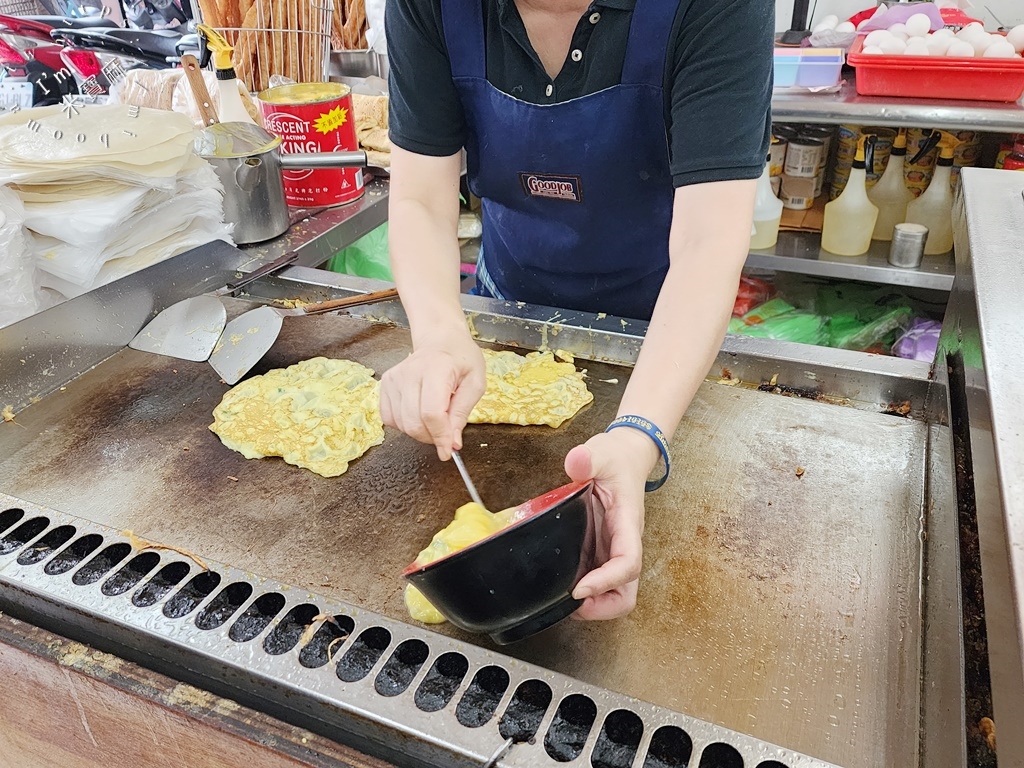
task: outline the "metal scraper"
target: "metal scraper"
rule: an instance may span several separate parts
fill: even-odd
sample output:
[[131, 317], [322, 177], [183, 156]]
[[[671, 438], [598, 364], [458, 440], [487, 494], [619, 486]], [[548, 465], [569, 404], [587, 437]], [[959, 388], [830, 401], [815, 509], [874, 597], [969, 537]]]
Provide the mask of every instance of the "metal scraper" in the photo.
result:
[[233, 384], [240, 380], [266, 353], [276, 341], [281, 329], [284, 317], [319, 314], [351, 307], [369, 304], [396, 298], [398, 293], [396, 288], [390, 289], [292, 308], [283, 308], [264, 306], [244, 313], [228, 323], [209, 357], [209, 362], [227, 384]]
[[210, 294], [184, 299], [164, 309], [137, 334], [127, 345], [133, 349], [181, 359], [200, 362], [208, 359], [220, 339], [226, 320], [226, 309], [218, 297], [230, 295], [251, 282], [284, 268], [294, 262], [298, 256], [297, 252], [290, 252]]

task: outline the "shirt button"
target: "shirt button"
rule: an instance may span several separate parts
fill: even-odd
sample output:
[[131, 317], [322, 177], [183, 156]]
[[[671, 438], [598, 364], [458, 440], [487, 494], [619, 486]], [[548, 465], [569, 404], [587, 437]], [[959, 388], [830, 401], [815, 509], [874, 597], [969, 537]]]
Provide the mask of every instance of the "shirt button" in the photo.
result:
[[582, 60], [583, 54], [580, 49], [574, 49], [571, 53], [571, 57], [574, 62], [578, 62]]
[[545, 95], [548, 97], [552, 96], [553, 92], [553, 86], [552, 84], [548, 84], [545, 90]]
[[590, 15], [589, 20], [591, 24], [597, 24], [601, 17], [601, 15], [599, 12], [595, 12]]

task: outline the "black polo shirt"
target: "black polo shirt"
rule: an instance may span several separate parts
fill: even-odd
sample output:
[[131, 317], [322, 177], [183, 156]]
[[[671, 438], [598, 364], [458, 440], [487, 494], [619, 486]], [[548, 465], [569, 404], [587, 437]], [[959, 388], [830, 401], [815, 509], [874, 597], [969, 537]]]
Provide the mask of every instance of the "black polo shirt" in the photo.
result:
[[[679, 0], [668, 49], [665, 75], [666, 117], [675, 187], [704, 182], [756, 178], [762, 173], [770, 139], [770, 112], [775, 0]], [[552, 82], [533, 49], [514, 0], [483, 0], [488, 81], [496, 88], [523, 101], [538, 104], [559, 103], [584, 96], [620, 83], [629, 29], [636, 0], [594, 0], [579, 20], [562, 70]], [[387, 0], [386, 23], [390, 69], [390, 138], [395, 145], [420, 155], [451, 156], [465, 145], [467, 127], [460, 98], [452, 80], [441, 16], [441, 0]]]

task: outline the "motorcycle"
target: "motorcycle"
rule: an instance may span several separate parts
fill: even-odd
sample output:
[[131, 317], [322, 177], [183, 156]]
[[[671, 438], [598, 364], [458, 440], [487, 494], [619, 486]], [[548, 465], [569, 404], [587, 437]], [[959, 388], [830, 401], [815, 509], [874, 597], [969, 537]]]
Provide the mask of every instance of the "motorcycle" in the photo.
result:
[[176, 66], [184, 54], [191, 53], [201, 59], [208, 57], [201, 52], [199, 38], [194, 34], [185, 35], [173, 30], [94, 29], [53, 29], [51, 36], [64, 46], [61, 57], [64, 62], [75, 74], [81, 84], [82, 93], [89, 96], [97, 96], [105, 94], [132, 69], [164, 69]]
[[44, 106], [59, 103], [65, 96], [79, 94], [79, 82], [74, 73], [66, 67], [61, 56], [62, 48], [52, 40], [51, 33], [56, 25], [66, 28], [91, 27], [117, 28], [113, 22], [98, 16], [77, 19], [55, 16], [19, 16], [0, 15], [0, 108], [11, 109], [16, 103], [19, 107]]

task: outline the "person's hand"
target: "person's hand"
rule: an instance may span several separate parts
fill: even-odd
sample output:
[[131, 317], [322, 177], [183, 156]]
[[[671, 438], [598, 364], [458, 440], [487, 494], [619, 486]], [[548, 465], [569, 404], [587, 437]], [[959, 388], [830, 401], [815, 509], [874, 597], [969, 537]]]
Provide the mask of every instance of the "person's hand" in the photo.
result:
[[385, 424], [396, 428], [422, 442], [435, 444], [440, 459], [447, 460], [453, 451], [462, 448], [462, 432], [474, 407], [484, 393], [486, 381], [484, 359], [480, 349], [474, 342], [465, 328], [454, 330], [447, 334], [439, 333], [427, 343], [419, 345], [413, 354], [383, 374], [381, 382], [381, 417]]
[[628, 614], [635, 606], [642, 561], [642, 538], [644, 527], [644, 504], [645, 482], [659, 456], [657, 448], [651, 439], [641, 432], [627, 428], [620, 428], [596, 436], [569, 452], [565, 461], [566, 473], [575, 481], [594, 480], [594, 491], [605, 511], [597, 531], [597, 568], [583, 577], [574, 590], [573, 597], [584, 600], [574, 617], [587, 620], [600, 620], [617, 618]]

